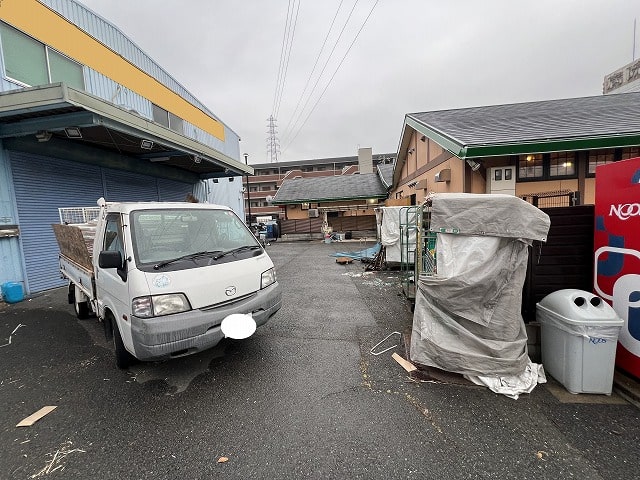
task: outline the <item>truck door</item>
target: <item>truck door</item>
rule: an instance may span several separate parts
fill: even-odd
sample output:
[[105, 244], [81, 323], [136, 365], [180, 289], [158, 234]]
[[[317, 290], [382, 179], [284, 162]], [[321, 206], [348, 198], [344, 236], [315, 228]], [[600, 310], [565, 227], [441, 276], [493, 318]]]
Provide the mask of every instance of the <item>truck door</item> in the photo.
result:
[[120, 330], [124, 344], [131, 346], [131, 338], [129, 318], [130, 314], [130, 302], [126, 271], [128, 270], [127, 253], [123, 236], [123, 228], [120, 214], [108, 214], [105, 220], [105, 226], [103, 238], [95, 241], [101, 241], [101, 251], [119, 251], [123, 260], [122, 268], [103, 269], [98, 267], [96, 277], [96, 290], [101, 309], [108, 308], [112, 310]]

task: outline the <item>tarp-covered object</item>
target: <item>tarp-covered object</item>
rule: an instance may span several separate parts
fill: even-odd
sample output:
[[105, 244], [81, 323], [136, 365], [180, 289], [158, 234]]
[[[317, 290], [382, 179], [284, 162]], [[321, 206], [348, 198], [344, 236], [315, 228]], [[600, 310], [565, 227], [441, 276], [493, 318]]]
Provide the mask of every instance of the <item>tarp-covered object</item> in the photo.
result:
[[550, 223], [547, 214], [518, 198], [506, 195], [436, 194], [432, 199], [431, 230], [439, 232], [437, 242], [437, 275], [421, 275], [418, 281], [411, 346], [411, 359], [415, 362], [466, 375], [485, 376], [521, 375], [529, 364], [526, 329], [520, 313], [523, 287], [528, 259], [528, 247], [534, 239], [546, 240]]
[[[410, 210], [405, 206], [394, 206], [392, 207], [379, 207], [382, 213], [380, 223], [380, 239], [381, 243], [386, 249], [386, 259], [387, 263], [400, 263], [402, 260], [401, 247], [401, 221], [411, 225], [416, 225], [416, 210]], [[406, 232], [407, 237], [403, 240], [408, 243], [406, 263], [413, 263], [413, 251], [415, 250], [416, 234], [415, 227]]]
[[536, 207], [515, 196], [500, 194], [480, 194], [444, 193], [433, 195], [432, 203], [431, 230], [435, 232], [456, 232], [463, 235], [475, 235], [532, 240], [546, 241], [550, 223], [549, 217]]

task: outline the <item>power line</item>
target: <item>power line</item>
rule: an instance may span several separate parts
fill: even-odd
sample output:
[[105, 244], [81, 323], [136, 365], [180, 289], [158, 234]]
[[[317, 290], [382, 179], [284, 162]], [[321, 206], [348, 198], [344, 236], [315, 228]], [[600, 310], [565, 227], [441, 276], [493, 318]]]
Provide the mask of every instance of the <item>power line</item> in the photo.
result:
[[[316, 89], [319, 82], [323, 75], [326, 68], [334, 53], [352, 15], [357, 5], [359, 0], [356, 0], [333, 46], [331, 51], [324, 64], [322, 69], [311, 90], [302, 108], [298, 113], [298, 115], [293, 122], [293, 126], [288, 133], [288, 137], [294, 131], [300, 119], [312, 96]], [[283, 142], [287, 141], [283, 138]]]
[[369, 13], [365, 19], [362, 25], [355, 36], [330, 79], [329, 81], [323, 90], [302, 124], [299, 128], [295, 135], [287, 144], [283, 150], [283, 154], [297, 137], [315, 109], [318, 104], [324, 95], [331, 83], [347, 56], [362, 31], [368, 20], [372, 14], [379, 1], [380, 0], [376, 0]]
[[[283, 48], [281, 52], [281, 64], [279, 70], [279, 76], [276, 88], [276, 93], [274, 101], [274, 106], [272, 115], [277, 118], [283, 95], [291, 52], [293, 44], [299, 11], [300, 5], [300, 0], [298, 0], [297, 5], [295, 0], [293, 0], [293, 5], [295, 9], [295, 19], [294, 16], [293, 8], [288, 8], [287, 16], [287, 20], [285, 28], [285, 34], [283, 40]], [[290, 10], [291, 15], [288, 14]]]
[[282, 72], [283, 60], [285, 51], [285, 47], [287, 40], [289, 25], [289, 18], [291, 7], [292, 0], [289, 0], [284, 32], [282, 41], [280, 58], [278, 71], [277, 75], [276, 86], [274, 94], [274, 98], [272, 108], [272, 112], [274, 112], [279, 89]]
[[[341, 0], [340, 3], [332, 20], [328, 31], [325, 37], [312, 69], [306, 81], [305, 85], [296, 105], [288, 123], [287, 124], [284, 130], [283, 136], [286, 137], [287, 133], [292, 122], [304, 97], [312, 77], [315, 72], [317, 66], [325, 47], [343, 3], [345, 0]], [[310, 96], [311, 94], [314, 92], [310, 92]]]

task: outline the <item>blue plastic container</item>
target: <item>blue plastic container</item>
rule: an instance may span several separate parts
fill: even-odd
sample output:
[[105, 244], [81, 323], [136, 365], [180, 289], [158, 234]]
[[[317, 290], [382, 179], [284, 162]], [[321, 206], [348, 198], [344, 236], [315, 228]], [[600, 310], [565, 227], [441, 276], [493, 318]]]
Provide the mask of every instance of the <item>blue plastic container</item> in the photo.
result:
[[24, 300], [24, 293], [23, 288], [21, 283], [15, 282], [5, 282], [0, 286], [3, 298], [5, 302], [10, 303], [16, 303]]

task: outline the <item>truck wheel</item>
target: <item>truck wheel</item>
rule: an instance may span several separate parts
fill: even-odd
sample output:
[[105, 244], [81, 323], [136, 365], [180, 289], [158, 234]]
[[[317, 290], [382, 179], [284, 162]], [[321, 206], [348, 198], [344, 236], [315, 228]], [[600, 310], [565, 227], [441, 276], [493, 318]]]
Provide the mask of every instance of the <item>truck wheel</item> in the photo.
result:
[[85, 319], [89, 318], [90, 314], [90, 312], [89, 307], [87, 302], [79, 302], [74, 299], [74, 307], [77, 318], [81, 319]]
[[112, 329], [115, 354], [115, 358], [117, 367], [121, 369], [126, 369], [135, 362], [135, 357], [128, 352], [125, 347], [120, 334], [119, 329], [115, 321], [111, 320]]
[[70, 303], [73, 303], [75, 312], [78, 319], [87, 319], [90, 315], [90, 311], [89, 307], [88, 302], [84, 301], [85, 302], [78, 302], [77, 297], [75, 290], [75, 288], [72, 284], [69, 289], [69, 297]]

